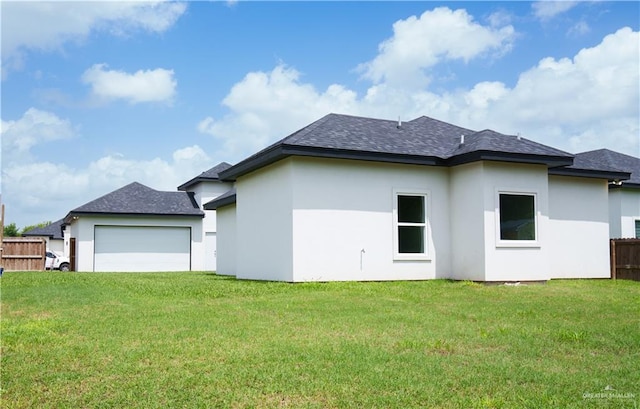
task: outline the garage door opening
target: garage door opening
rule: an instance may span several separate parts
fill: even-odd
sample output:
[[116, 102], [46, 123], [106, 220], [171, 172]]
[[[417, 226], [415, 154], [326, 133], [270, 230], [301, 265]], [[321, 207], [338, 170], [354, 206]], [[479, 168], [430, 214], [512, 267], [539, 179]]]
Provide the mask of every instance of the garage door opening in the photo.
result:
[[144, 272], [167, 271], [189, 271], [191, 267], [191, 227], [128, 226], [95, 226], [94, 235], [94, 271], [108, 272]]

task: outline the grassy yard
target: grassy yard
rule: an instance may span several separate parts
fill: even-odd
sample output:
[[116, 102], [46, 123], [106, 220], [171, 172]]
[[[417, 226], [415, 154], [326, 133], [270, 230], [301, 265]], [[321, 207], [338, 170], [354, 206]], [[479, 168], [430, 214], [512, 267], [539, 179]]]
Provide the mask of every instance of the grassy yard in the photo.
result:
[[640, 283], [627, 281], [555, 281], [542, 285], [516, 286], [487, 286], [464, 282], [319, 283], [299, 284], [248, 282], [202, 273], [6, 273], [1, 279], [1, 407], [9, 408], [377, 408], [640, 408]]

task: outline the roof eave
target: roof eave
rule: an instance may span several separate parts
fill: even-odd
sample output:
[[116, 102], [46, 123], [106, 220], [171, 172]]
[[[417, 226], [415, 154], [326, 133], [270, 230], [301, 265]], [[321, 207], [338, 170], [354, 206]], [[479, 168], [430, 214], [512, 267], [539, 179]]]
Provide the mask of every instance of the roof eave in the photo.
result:
[[571, 176], [588, 178], [592, 178], [605, 179], [609, 181], [617, 181], [626, 180], [630, 178], [630, 173], [624, 172], [611, 171], [601, 170], [581, 169], [573, 168], [564, 168], [560, 167], [558, 168], [549, 169], [549, 174], [559, 176]]
[[447, 160], [447, 166], [453, 166], [480, 161], [492, 161], [518, 163], [545, 165], [550, 168], [569, 166], [573, 164], [573, 156], [560, 156], [518, 153], [491, 151], [474, 151], [452, 157]]
[[206, 210], [216, 210], [219, 208], [230, 205], [235, 204], [237, 200], [237, 194], [233, 194], [219, 199], [215, 199], [205, 204], [203, 207]]
[[214, 178], [198, 176], [194, 178], [187, 182], [186, 182], [179, 186], [177, 188], [178, 191], [186, 191], [191, 187], [204, 182], [220, 182], [220, 178]]
[[59, 237], [55, 237], [55, 235], [51, 233], [44, 233], [38, 234], [36, 233], [32, 234], [28, 232], [24, 232], [26, 233], [22, 233], [22, 236], [31, 237], [47, 237], [51, 239], [62, 239]]
[[279, 145], [256, 156], [249, 158], [242, 162], [220, 173], [220, 179], [223, 181], [234, 181], [239, 177], [283, 159], [290, 156], [301, 156], [323, 158], [345, 159], [407, 164], [434, 166], [445, 166], [444, 160], [438, 157], [381, 152], [361, 151], [331, 148], [293, 145]]
[[67, 214], [64, 220], [64, 225], [70, 224], [73, 219], [75, 218], [91, 216], [110, 216], [129, 217], [152, 216], [157, 216], [188, 217], [195, 217], [204, 218], [205, 214], [201, 210], [200, 213], [188, 214], [164, 213], [144, 213], [122, 212], [92, 212], [76, 211], [72, 211]]
[[640, 183], [626, 182], [623, 181], [620, 185], [615, 184], [611, 184], [609, 185], [610, 189], [627, 189], [640, 190]]

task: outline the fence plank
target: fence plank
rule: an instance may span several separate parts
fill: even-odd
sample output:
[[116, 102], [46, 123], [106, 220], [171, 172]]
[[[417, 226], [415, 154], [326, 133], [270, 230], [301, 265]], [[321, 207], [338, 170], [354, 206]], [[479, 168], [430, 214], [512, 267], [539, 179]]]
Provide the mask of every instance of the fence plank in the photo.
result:
[[44, 270], [45, 264], [46, 243], [44, 239], [40, 238], [5, 237], [2, 241], [1, 259], [3, 268], [7, 271], [40, 271]]
[[610, 252], [611, 258], [611, 277], [614, 279], [626, 279], [640, 281], [640, 239], [612, 239], [611, 242]]

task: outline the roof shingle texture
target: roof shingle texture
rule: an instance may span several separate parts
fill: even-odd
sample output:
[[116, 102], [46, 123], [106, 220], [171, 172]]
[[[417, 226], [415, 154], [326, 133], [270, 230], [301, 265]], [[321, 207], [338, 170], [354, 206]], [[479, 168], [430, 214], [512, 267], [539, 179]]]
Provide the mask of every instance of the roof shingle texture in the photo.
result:
[[38, 236], [49, 237], [53, 239], [63, 239], [62, 229], [63, 219], [60, 219], [44, 227], [37, 227], [30, 230], [24, 233], [23, 232], [23, 236]]
[[[277, 145], [324, 148], [365, 152], [433, 157], [445, 160], [462, 154], [482, 151], [534, 155], [573, 157], [569, 153], [519, 137], [486, 130], [478, 132], [424, 116], [400, 124], [396, 121], [367, 118], [336, 114], [330, 114], [313, 123], [252, 156], [257, 156]], [[465, 135], [465, 143], [461, 144], [461, 135]]]
[[576, 154], [572, 168], [590, 170], [602, 170], [621, 171], [631, 173], [630, 180], [623, 181], [623, 185], [628, 184], [640, 185], [640, 158], [627, 155], [606, 149], [600, 149], [598, 150], [590, 151]]
[[222, 162], [217, 165], [184, 183], [177, 188], [179, 190], [186, 190], [190, 187], [204, 181], [219, 181], [219, 173], [231, 167], [232, 165], [226, 162]]
[[158, 191], [136, 182], [134, 182], [72, 210], [70, 214], [108, 214], [153, 215], [171, 215], [204, 216], [203, 212], [189, 193], [179, 191], [173, 192]]

